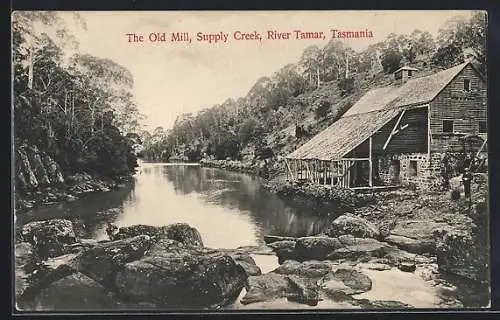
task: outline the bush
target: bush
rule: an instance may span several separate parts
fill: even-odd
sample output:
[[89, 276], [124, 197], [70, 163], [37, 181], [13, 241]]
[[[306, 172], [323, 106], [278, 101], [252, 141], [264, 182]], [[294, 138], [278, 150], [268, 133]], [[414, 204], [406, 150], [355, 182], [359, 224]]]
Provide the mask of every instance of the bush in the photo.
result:
[[331, 109], [331, 104], [330, 102], [326, 100], [322, 100], [317, 107], [315, 111], [315, 118], [317, 119], [321, 119], [326, 117], [330, 111]]

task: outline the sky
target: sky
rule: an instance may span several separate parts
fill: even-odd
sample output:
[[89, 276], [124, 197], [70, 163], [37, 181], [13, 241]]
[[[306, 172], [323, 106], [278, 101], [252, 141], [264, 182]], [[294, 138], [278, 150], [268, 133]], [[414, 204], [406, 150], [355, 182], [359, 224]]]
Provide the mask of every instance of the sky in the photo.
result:
[[[230, 98], [236, 99], [246, 94], [259, 77], [271, 75], [286, 64], [298, 62], [303, 50], [310, 45], [324, 46], [331, 38], [331, 29], [347, 31], [371, 31], [374, 38], [366, 38], [343, 40], [355, 50], [361, 50], [374, 43], [384, 40], [389, 33], [407, 34], [416, 29], [430, 32], [434, 37], [447, 19], [459, 15], [469, 16], [469, 11], [329, 11], [232, 12], [202, 12], [148, 11], [80, 12], [86, 23], [86, 30], [73, 24], [69, 27], [80, 43], [79, 51], [103, 58], [109, 58], [127, 68], [134, 76], [134, 93], [140, 112], [146, 116], [147, 131], [153, 131], [156, 126], [171, 128], [177, 116], [189, 112], [194, 113]], [[267, 40], [264, 35], [273, 30], [280, 32], [291, 32], [298, 30], [309, 32], [323, 32], [326, 39], [280, 40]], [[192, 42], [150, 42], [147, 37], [151, 33], [164, 33], [169, 41], [173, 32], [189, 32]], [[196, 41], [197, 32], [229, 34], [227, 43], [209, 43]], [[257, 32], [264, 36], [262, 40], [235, 41], [233, 37], [236, 31], [247, 33]], [[128, 42], [128, 32], [144, 36], [144, 42]]]

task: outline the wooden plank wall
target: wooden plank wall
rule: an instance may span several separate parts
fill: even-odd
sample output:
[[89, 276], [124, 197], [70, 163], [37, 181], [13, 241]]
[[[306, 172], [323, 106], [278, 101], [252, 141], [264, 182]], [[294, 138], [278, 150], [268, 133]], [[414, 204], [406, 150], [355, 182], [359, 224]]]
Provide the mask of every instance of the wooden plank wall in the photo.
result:
[[[469, 65], [445, 88], [442, 91], [431, 104], [431, 113], [430, 124], [432, 135], [431, 148], [431, 152], [442, 152], [445, 146], [449, 145], [454, 150], [460, 149], [462, 145], [458, 137], [451, 134], [442, 133], [442, 121], [448, 119], [454, 121], [454, 131], [469, 134], [479, 134], [479, 121], [487, 121], [487, 88], [486, 83], [482, 81], [478, 73]], [[466, 93], [463, 89], [464, 87], [464, 79], [469, 79], [471, 82], [471, 91]]]

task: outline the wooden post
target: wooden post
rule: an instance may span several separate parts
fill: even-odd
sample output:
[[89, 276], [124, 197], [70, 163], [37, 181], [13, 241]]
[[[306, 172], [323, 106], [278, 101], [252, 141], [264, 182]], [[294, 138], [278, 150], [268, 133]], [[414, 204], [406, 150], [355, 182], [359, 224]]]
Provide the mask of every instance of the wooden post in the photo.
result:
[[330, 166], [330, 178], [331, 180], [330, 183], [332, 187], [334, 185], [333, 181], [333, 177], [334, 163], [332, 159]]
[[290, 180], [289, 175], [289, 171], [287, 167], [288, 167], [288, 165], [286, 159], [284, 160], [285, 164], [286, 178], [287, 182], [288, 181]]
[[372, 150], [372, 136], [370, 136], [369, 141], [369, 186], [372, 187], [373, 185], [373, 167]]
[[323, 167], [323, 184], [326, 185], [327, 177], [327, 167], [325, 161], [322, 161]]
[[348, 188], [351, 186], [351, 162], [349, 159], [348, 164], [347, 178]]
[[[427, 132], [428, 130], [427, 138], [428, 150], [428, 161], [430, 162], [431, 145], [431, 134], [430, 117], [430, 104], [429, 104], [427, 109], [428, 113], [428, 117], [427, 122], [428, 127]], [[429, 166], [430, 164], [429, 162]]]

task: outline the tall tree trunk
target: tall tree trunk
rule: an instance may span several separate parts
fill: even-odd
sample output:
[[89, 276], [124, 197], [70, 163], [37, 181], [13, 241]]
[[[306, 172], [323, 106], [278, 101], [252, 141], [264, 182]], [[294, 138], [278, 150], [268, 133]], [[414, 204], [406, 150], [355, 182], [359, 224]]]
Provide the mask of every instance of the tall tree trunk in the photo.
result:
[[317, 86], [319, 89], [320, 83], [320, 79], [319, 66], [317, 69]]
[[33, 89], [34, 68], [34, 57], [32, 40], [30, 40], [30, 45], [28, 59], [28, 87], [29, 89]]

